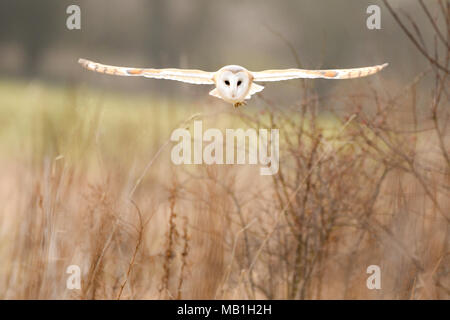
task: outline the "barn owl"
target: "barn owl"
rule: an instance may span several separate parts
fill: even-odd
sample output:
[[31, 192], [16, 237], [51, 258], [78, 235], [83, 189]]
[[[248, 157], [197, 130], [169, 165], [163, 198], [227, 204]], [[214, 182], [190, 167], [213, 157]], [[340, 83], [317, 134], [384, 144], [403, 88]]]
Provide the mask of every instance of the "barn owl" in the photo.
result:
[[254, 82], [264, 82], [288, 80], [302, 78], [346, 79], [363, 77], [374, 74], [383, 69], [387, 64], [358, 68], [347, 69], [323, 70], [288, 69], [272, 70], [268, 70], [257, 72], [253, 72], [237, 65], [227, 65], [215, 72], [208, 72], [200, 70], [188, 69], [175, 69], [171, 68], [163, 69], [119, 67], [101, 64], [84, 59], [79, 59], [79, 63], [87, 69], [98, 72], [107, 74], [125, 76], [141, 76], [149, 78], [175, 80], [195, 84], [202, 84], [215, 85], [215, 88], [209, 92], [210, 95], [224, 100], [232, 104], [236, 107], [245, 104], [245, 100], [250, 99], [252, 95], [263, 90], [264, 87]]

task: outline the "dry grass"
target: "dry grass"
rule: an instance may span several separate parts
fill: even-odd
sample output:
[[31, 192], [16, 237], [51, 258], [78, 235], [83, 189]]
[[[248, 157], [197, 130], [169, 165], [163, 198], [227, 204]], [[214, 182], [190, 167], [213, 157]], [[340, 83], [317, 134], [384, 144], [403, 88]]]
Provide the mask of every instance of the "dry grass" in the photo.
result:
[[[450, 143], [448, 77], [449, 55], [437, 55], [437, 48], [428, 70], [406, 84], [381, 86], [374, 77], [351, 92], [335, 92], [323, 101], [306, 82], [300, 82], [300, 102], [283, 108], [260, 94], [258, 113], [250, 108], [229, 112], [204, 100], [198, 108], [150, 102], [145, 97], [133, 100], [117, 95], [99, 96], [82, 88], [52, 89], [39, 85], [1, 84], [2, 113], [7, 115], [0, 138], [5, 142], [1, 148], [0, 213], [0, 298], [37, 299], [359, 299], [450, 299], [449, 221], [450, 217]], [[190, 115], [198, 111], [205, 127], [227, 127], [280, 128], [280, 170], [275, 176], [259, 176], [258, 167], [248, 165], [176, 166], [170, 162], [170, 143], [166, 142], [172, 129], [193, 123]], [[381, 266], [382, 290], [367, 290], [367, 267], [372, 264]], [[66, 269], [70, 264], [81, 267], [81, 290], [68, 290]], [[123, 104], [133, 111], [123, 111]], [[328, 109], [326, 116], [318, 111]]]

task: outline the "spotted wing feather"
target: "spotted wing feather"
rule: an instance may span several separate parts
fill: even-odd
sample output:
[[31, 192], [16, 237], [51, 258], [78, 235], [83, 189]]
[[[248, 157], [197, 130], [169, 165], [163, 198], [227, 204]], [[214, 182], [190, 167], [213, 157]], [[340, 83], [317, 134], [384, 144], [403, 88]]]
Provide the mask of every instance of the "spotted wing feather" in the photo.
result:
[[313, 78], [336, 79], [348, 79], [364, 77], [374, 74], [380, 71], [389, 64], [386, 64], [367, 67], [346, 69], [313, 70], [297, 69], [271, 70], [267, 70], [259, 72], [252, 72], [255, 81], [267, 82], [270, 81], [278, 81], [302, 78]]
[[89, 70], [112, 75], [127, 76], [140, 76], [149, 78], [173, 80], [196, 84], [214, 84], [213, 77], [214, 73], [200, 70], [188, 69], [163, 69], [141, 68], [121, 67], [101, 64], [84, 59], [79, 59], [79, 63], [84, 67]]

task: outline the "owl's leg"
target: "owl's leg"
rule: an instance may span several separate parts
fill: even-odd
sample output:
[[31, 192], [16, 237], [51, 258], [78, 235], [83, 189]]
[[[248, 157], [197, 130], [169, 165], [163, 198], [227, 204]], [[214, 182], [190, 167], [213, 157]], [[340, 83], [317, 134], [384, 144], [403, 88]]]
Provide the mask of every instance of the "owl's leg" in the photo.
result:
[[244, 101], [240, 102], [238, 102], [234, 104], [234, 107], [237, 108], [242, 105], [246, 105], [247, 103]]

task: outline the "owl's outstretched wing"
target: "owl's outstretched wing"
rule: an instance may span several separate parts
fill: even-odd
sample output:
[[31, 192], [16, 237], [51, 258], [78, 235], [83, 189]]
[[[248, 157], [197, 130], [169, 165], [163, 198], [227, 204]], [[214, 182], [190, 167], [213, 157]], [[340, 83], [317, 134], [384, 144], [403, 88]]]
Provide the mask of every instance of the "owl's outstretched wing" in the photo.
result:
[[163, 69], [141, 68], [120, 67], [101, 64], [84, 59], [79, 59], [78, 62], [84, 67], [89, 70], [112, 75], [129, 76], [141, 76], [149, 78], [175, 80], [195, 84], [214, 84], [213, 76], [215, 72], [208, 72], [200, 70], [188, 69]]
[[251, 72], [254, 77], [253, 81], [259, 81], [263, 82], [274, 81], [278, 81], [302, 78], [314, 78], [337, 79], [347, 79], [364, 77], [370, 75], [374, 74], [381, 70], [389, 64], [386, 63], [381, 65], [367, 67], [347, 69], [314, 70], [295, 69], [273, 70], [267, 70], [259, 72]]

